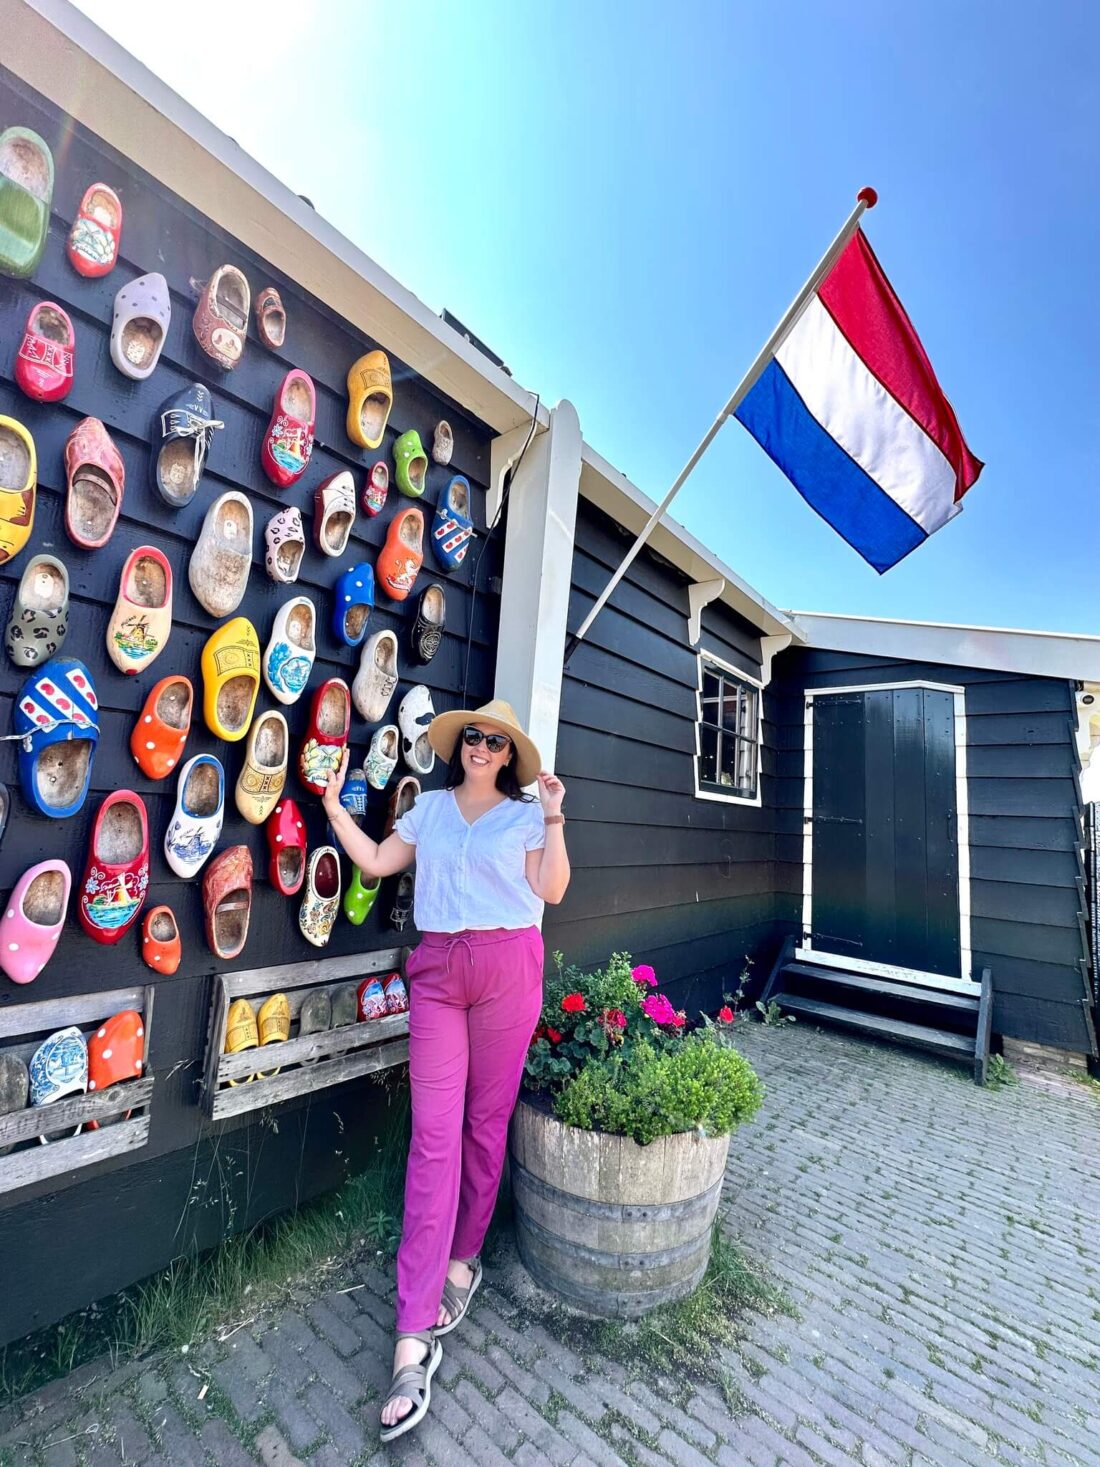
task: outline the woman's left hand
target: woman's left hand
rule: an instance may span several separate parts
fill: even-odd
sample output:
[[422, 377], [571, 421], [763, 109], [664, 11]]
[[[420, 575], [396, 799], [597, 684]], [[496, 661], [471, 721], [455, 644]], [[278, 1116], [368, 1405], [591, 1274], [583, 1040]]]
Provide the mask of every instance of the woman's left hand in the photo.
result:
[[557, 776], [543, 769], [537, 776], [539, 797], [544, 815], [555, 815], [559, 813], [566, 793], [564, 784]]

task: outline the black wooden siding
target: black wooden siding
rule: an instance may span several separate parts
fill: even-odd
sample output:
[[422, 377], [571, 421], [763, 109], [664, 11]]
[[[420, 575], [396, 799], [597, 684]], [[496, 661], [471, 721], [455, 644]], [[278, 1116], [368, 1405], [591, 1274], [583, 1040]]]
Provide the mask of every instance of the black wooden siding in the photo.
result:
[[[66, 822], [37, 818], [18, 794], [15, 743], [0, 744], [0, 777], [12, 793], [12, 813], [0, 851], [0, 890], [5, 896], [27, 866], [52, 855], [66, 858], [75, 877], [69, 920], [53, 959], [33, 986], [19, 989], [0, 974], [0, 1005], [94, 992], [155, 979], [139, 958], [140, 923], [114, 948], [84, 937], [74, 917], [92, 820], [106, 792], [128, 786], [144, 798], [150, 816], [151, 876], [147, 904], [170, 903], [179, 921], [185, 957], [176, 977], [157, 979], [150, 1066], [158, 1077], [149, 1146], [129, 1156], [0, 1197], [5, 1239], [19, 1239], [20, 1266], [5, 1289], [0, 1341], [132, 1280], [171, 1257], [187, 1241], [192, 1153], [203, 1177], [209, 1142], [233, 1126], [204, 1127], [197, 1104], [197, 1081], [205, 1046], [213, 960], [203, 936], [200, 883], [176, 879], [163, 859], [163, 835], [176, 799], [176, 779], [148, 782], [130, 758], [129, 731], [151, 685], [171, 672], [186, 673], [195, 687], [195, 711], [185, 756], [213, 751], [226, 767], [226, 819], [220, 846], [241, 842], [252, 850], [256, 879], [249, 941], [235, 969], [294, 962], [319, 955], [297, 930], [298, 901], [283, 899], [268, 886], [265, 832], [241, 820], [232, 798], [246, 743], [222, 744], [207, 731], [202, 716], [201, 648], [216, 626], [190, 593], [186, 566], [207, 508], [227, 488], [243, 489], [253, 503], [253, 574], [238, 613], [253, 621], [263, 648], [277, 607], [296, 593], [310, 596], [318, 610], [318, 654], [308, 691], [286, 714], [291, 733], [289, 789], [305, 811], [311, 845], [324, 840], [325, 822], [319, 801], [303, 793], [294, 773], [312, 689], [326, 676], [354, 677], [359, 654], [336, 644], [330, 631], [331, 587], [348, 563], [375, 556], [395, 511], [410, 503], [392, 487], [388, 505], [374, 521], [359, 513], [346, 556], [331, 560], [309, 545], [296, 586], [275, 585], [264, 572], [264, 525], [278, 508], [298, 504], [310, 539], [313, 489], [328, 474], [351, 466], [361, 487], [367, 464], [391, 456], [395, 435], [415, 426], [429, 451], [435, 424], [446, 416], [455, 432], [452, 466], [430, 465], [424, 507], [428, 526], [436, 499], [452, 472], [465, 473], [473, 483], [475, 520], [483, 528], [490, 433], [391, 356], [395, 402], [384, 442], [376, 454], [353, 446], [345, 435], [346, 368], [373, 345], [322, 305], [84, 129], [73, 126], [10, 74], [0, 70], [0, 125], [29, 124], [52, 146], [57, 172], [50, 237], [41, 266], [29, 283], [0, 278], [0, 411], [26, 424], [37, 444], [40, 488], [29, 547], [0, 571], [0, 619], [4, 622], [29, 554], [50, 549], [69, 568], [73, 613], [63, 653], [86, 661], [96, 685], [103, 716], [91, 790], [82, 812]], [[290, 1150], [255, 1123], [231, 1144], [252, 1195], [274, 1211], [328, 1186], [369, 1137], [369, 1126], [339, 1142], [331, 1114], [339, 1108], [353, 1132], [355, 1117], [377, 1106], [378, 1087], [362, 1083], [331, 1091], [280, 1128], [298, 1138]], [[430, 686], [437, 709], [461, 705], [473, 565], [481, 539], [457, 576], [441, 575], [429, 551], [413, 596], [401, 607], [380, 593], [370, 628], [394, 627], [401, 643], [401, 681], [387, 717], [413, 681]], [[224, 374], [193, 341], [191, 276], [203, 280], [223, 261], [242, 267], [255, 294], [268, 282], [278, 286], [288, 313], [287, 344], [278, 355], [260, 345], [252, 322], [242, 364]], [[106, 657], [105, 633], [127, 552], [145, 541], [163, 548], [174, 568], [174, 620], [170, 641], [146, 673], [126, 678]], [[64, 441], [85, 414], [104, 420], [127, 465], [124, 511], [106, 548], [84, 552], [71, 543], [63, 529]], [[165, 507], [151, 482], [149, 441], [163, 399], [194, 379], [208, 384], [225, 430], [216, 433], [200, 490], [187, 509]], [[109, 334], [114, 294], [127, 281], [151, 269], [166, 274], [174, 311], [165, 350], [151, 379], [138, 383], [121, 376], [109, 359]], [[12, 383], [12, 370], [29, 308], [46, 298], [68, 310], [77, 334], [75, 384], [59, 405], [32, 404]], [[264, 475], [258, 455], [278, 385], [291, 365], [308, 371], [317, 386], [317, 441], [309, 469], [296, 486], [280, 493]], [[121, 262], [100, 282], [79, 278], [65, 258], [67, 230], [86, 185], [100, 179], [117, 189], [125, 207]], [[447, 584], [447, 634], [427, 669], [411, 664], [405, 635], [420, 589], [436, 576]], [[483, 591], [476, 598], [468, 694], [475, 704], [492, 696], [499, 599]], [[390, 892], [385, 887], [374, 914], [357, 930], [340, 918], [325, 954], [332, 956], [408, 943], [385, 924]], [[0, 732], [10, 732], [11, 701], [25, 674], [0, 657]], [[498, 530], [480, 569], [482, 588], [500, 571], [503, 532]], [[255, 1207], [216, 1209], [225, 1230], [261, 1215]], [[364, 756], [371, 731], [353, 712], [352, 750], [357, 763]], [[372, 791], [368, 829], [379, 835], [387, 796]], [[90, 1289], [84, 1262], [90, 1255], [107, 1259]], [[233, 1192], [214, 1167], [208, 1188]], [[262, 685], [256, 711], [277, 705]], [[56, 1282], [45, 1297], [35, 1281], [48, 1275]], [[132, 1204], [116, 1210], [110, 1199], [125, 1191]], [[428, 785], [442, 781], [439, 763]]]
[[[562, 906], [547, 909], [544, 929], [548, 951], [561, 950], [568, 961], [593, 964], [622, 949], [655, 967], [662, 988], [690, 1013], [716, 1008], [735, 987], [746, 955], [758, 959], [769, 947], [773, 924], [773, 751], [766, 727], [761, 807], [694, 798], [694, 770], [699, 648], [755, 677], [760, 673], [759, 632], [730, 610], [713, 602], [706, 610], [698, 649], [687, 643], [688, 583], [683, 575], [648, 550], [638, 558], [570, 661], [564, 681], [556, 768], [567, 785], [568, 841], [574, 876]], [[578, 627], [628, 547], [631, 537], [583, 499], [578, 508], [569, 626]]]
[[1088, 966], [1082, 845], [1084, 812], [1077, 771], [1073, 688], [1070, 682], [953, 666], [900, 662], [853, 654], [801, 649], [780, 654], [767, 698], [779, 740], [776, 799], [776, 917], [783, 933], [801, 930], [802, 883], [804, 691], [809, 688], [873, 685], [924, 680], [966, 688], [966, 708], [972, 962], [975, 969], [991, 968], [995, 988], [994, 1032], [1088, 1053], [1096, 1046], [1089, 1013]]

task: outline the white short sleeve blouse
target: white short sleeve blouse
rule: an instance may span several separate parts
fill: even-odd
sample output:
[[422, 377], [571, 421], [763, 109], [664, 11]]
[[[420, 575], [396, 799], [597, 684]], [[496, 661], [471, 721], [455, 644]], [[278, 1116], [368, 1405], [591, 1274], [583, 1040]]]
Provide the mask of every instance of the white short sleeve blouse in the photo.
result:
[[394, 829], [402, 840], [417, 847], [414, 919], [417, 929], [428, 932], [525, 928], [540, 923], [545, 903], [531, 889], [525, 874], [526, 852], [545, 847], [545, 826], [540, 803], [506, 799], [469, 824], [463, 817], [452, 790], [435, 790], [419, 794], [411, 810], [397, 821]]

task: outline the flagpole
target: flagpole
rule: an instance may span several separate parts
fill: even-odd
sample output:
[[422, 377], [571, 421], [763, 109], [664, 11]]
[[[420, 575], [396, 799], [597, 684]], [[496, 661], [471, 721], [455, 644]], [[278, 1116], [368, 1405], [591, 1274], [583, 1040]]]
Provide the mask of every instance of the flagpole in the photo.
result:
[[877, 204], [877, 193], [873, 188], [865, 187], [859, 191], [855, 206], [801, 289], [738, 384], [733, 393], [659, 505], [655, 509], [593, 607], [567, 645], [563, 661], [566, 666], [593, 622], [647, 541], [653, 529], [700, 460], [726, 419], [732, 415], [759, 378], [771, 357], [796, 323], [806, 305], [853, 235], [864, 212]]

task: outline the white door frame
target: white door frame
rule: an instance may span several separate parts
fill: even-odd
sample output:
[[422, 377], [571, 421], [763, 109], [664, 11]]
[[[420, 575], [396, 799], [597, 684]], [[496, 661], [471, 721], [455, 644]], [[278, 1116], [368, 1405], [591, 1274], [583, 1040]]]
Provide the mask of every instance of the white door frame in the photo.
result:
[[[969, 823], [967, 779], [965, 687], [924, 680], [814, 688], [805, 690], [804, 746], [803, 902], [801, 943], [796, 949], [796, 957], [825, 966], [832, 966], [922, 986], [969, 994], [980, 994], [980, 985], [971, 978]], [[813, 711], [815, 698], [844, 694], [919, 688], [953, 694], [957, 830], [960, 969], [958, 976], [949, 976], [813, 950], [812, 946], [813, 748]]]

